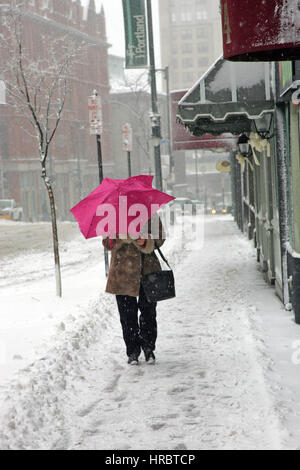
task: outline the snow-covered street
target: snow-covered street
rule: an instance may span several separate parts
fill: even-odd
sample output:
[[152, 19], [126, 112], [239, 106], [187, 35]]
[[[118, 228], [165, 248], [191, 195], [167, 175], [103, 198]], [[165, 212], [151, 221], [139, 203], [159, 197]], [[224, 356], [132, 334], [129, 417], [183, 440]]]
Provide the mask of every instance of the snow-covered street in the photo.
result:
[[0, 299], [1, 304], [0, 359], [0, 394], [1, 400], [0, 449], [158, 449], [178, 450], [183, 449], [283, 449], [300, 447], [297, 434], [300, 422], [300, 386], [296, 378], [300, 366], [292, 363], [293, 345], [300, 337], [299, 327], [292, 322], [292, 313], [286, 312], [271, 288], [266, 285], [257, 269], [254, 249], [239, 231], [230, 216], [206, 217], [204, 248], [182, 250], [180, 240], [173, 239], [166, 242], [164, 251], [174, 267], [177, 287], [177, 299], [160, 303], [158, 310], [159, 330], [156, 365], [147, 365], [142, 358], [139, 366], [128, 366], [114, 297], [104, 293], [105, 283], [102, 249], [98, 239], [87, 241], [79, 235], [62, 245], [63, 284], [63, 299], [55, 299], [51, 252], [22, 254], [8, 262], [1, 261]]

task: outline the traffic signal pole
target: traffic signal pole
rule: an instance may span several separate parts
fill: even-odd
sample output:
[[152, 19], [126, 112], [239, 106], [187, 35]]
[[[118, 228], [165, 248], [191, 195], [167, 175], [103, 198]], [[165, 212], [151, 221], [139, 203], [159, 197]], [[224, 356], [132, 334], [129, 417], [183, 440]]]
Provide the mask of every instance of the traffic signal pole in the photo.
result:
[[168, 132], [168, 141], [169, 161], [169, 175], [172, 175], [174, 172], [174, 158], [172, 152], [172, 140], [171, 119], [171, 106], [172, 106], [170, 94], [170, 87], [169, 70], [169, 66], [164, 67], [166, 68], [156, 69], [156, 72], [163, 72], [164, 74], [164, 78], [166, 81], [167, 104], [167, 110]]
[[152, 115], [151, 117], [152, 131], [152, 136], [154, 144], [155, 173], [156, 177], [156, 188], [162, 191], [163, 187], [162, 180], [161, 151], [160, 147], [161, 131], [160, 116], [158, 111], [157, 94], [156, 72], [155, 65], [154, 44], [153, 37], [153, 33], [152, 10], [151, 0], [147, 0], [147, 8], [148, 30], [149, 54], [149, 60], [150, 66], [149, 71], [150, 75], [151, 91]]
[[131, 177], [132, 176], [131, 163], [131, 152], [129, 151], [127, 152], [128, 168], [128, 177]]

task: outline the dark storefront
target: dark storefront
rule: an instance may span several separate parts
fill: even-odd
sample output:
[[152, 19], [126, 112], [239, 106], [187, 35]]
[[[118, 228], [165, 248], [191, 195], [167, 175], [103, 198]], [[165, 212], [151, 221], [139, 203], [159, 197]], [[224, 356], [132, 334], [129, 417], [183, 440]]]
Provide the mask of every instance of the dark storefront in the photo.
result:
[[[298, 0], [270, 0], [266, 2], [247, 0], [221, 0], [224, 57], [230, 61], [242, 61], [247, 62], [258, 61], [269, 61], [275, 72], [271, 78], [274, 85], [275, 94], [274, 137], [271, 141], [271, 156], [268, 173], [272, 175], [271, 179], [272, 183], [270, 188], [273, 195], [273, 207], [271, 207], [272, 222], [270, 229], [275, 241], [279, 235], [280, 244], [270, 245], [275, 261], [275, 280], [276, 288], [287, 308], [293, 308], [296, 322], [300, 324], [300, 165], [299, 138], [300, 68], [298, 60], [300, 59], [300, 9]], [[257, 188], [257, 181], [255, 177], [254, 185], [258, 202], [262, 195], [261, 189]], [[281, 279], [279, 273], [279, 258], [281, 262]]]
[[299, 93], [300, 81], [300, 62], [276, 62], [276, 81], [277, 85], [276, 108], [276, 151], [278, 186], [278, 195], [280, 202], [280, 218], [282, 262], [284, 275], [284, 300], [286, 304], [291, 302], [295, 313], [296, 322], [300, 324], [300, 175], [299, 128]]

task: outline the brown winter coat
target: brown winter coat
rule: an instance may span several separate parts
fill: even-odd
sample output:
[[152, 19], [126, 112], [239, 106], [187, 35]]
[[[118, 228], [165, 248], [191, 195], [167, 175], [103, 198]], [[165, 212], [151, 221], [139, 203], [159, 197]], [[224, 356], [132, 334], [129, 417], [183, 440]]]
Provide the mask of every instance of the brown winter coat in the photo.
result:
[[[155, 253], [155, 242], [160, 247], [164, 242], [162, 225], [160, 221], [160, 231], [158, 240], [152, 239], [149, 234], [145, 247], [140, 247], [135, 240], [131, 238], [123, 239], [113, 239], [113, 249], [111, 246], [109, 238], [105, 238], [102, 243], [105, 248], [111, 252], [111, 258], [109, 274], [106, 289], [107, 293], [119, 295], [127, 295], [137, 297], [139, 293], [141, 276], [157, 271], [161, 270], [160, 263]], [[142, 253], [144, 253], [144, 265], [142, 271]]]

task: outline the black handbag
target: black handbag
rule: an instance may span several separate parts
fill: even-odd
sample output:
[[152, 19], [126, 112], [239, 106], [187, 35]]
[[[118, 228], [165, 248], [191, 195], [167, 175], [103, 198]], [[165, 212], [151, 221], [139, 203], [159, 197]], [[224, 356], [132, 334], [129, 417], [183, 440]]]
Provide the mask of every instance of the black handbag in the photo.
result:
[[[161, 251], [159, 247], [155, 245], [160, 255], [170, 269], [171, 270], [164, 270], [155, 272], [142, 276], [141, 282], [148, 302], [156, 302], [169, 299], [176, 297], [175, 288], [175, 283], [174, 274], [168, 262]], [[142, 253], [142, 264], [144, 263], [144, 259], [145, 255]]]

